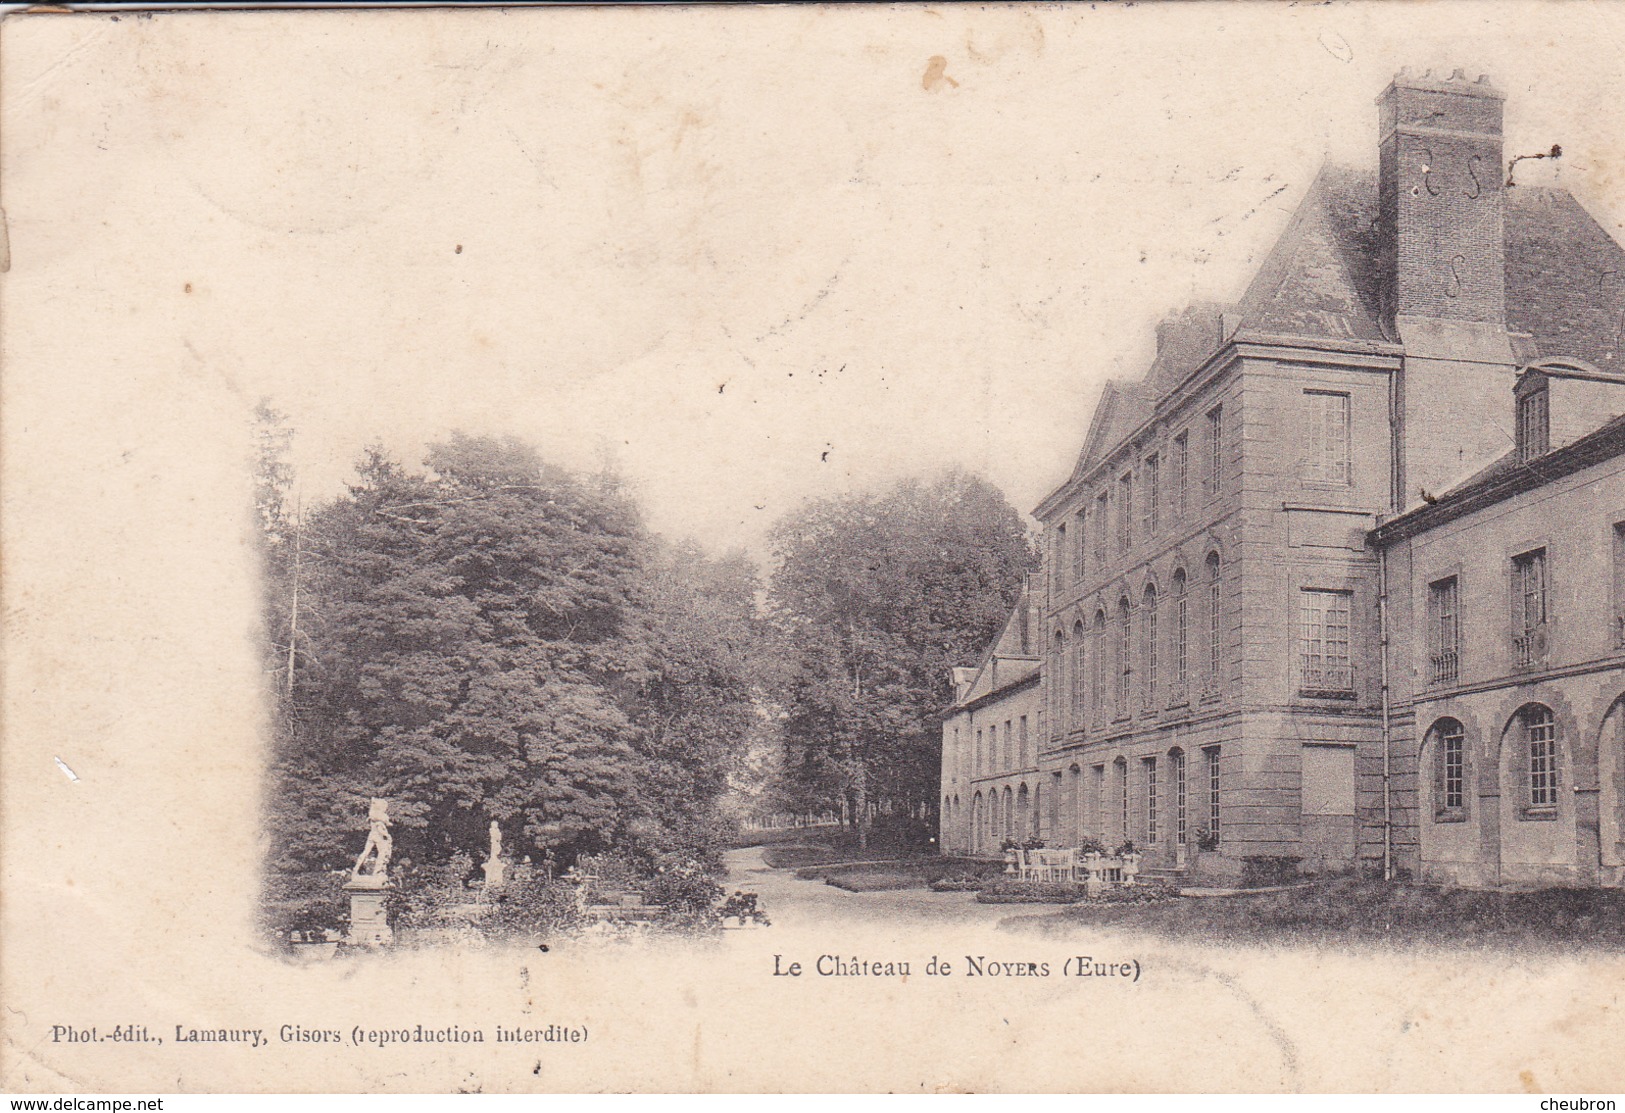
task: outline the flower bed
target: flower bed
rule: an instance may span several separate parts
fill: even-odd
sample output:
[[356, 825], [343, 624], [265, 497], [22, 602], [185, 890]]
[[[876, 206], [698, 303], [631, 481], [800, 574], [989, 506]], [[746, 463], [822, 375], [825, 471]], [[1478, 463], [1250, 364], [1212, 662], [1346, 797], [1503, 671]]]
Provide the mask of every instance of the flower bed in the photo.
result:
[[1116, 885], [1104, 887], [1094, 896], [1085, 896], [1080, 903], [1095, 904], [1140, 904], [1155, 903], [1174, 899], [1180, 895], [1179, 888], [1169, 883], [1156, 880], [1145, 880], [1132, 885]]
[[1085, 894], [1083, 886], [1070, 882], [1047, 882], [1008, 880], [1001, 880], [983, 887], [976, 898], [979, 903], [989, 904], [1028, 903], [1070, 904], [1079, 901]]

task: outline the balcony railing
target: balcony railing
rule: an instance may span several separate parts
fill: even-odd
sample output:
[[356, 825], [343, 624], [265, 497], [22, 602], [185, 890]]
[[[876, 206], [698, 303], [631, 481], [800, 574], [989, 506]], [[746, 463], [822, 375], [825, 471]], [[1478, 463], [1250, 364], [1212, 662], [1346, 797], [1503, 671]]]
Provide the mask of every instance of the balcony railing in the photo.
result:
[[1301, 671], [1299, 691], [1301, 696], [1321, 698], [1352, 698], [1355, 694], [1355, 674], [1353, 666], [1348, 664], [1331, 664], [1305, 658], [1301, 663]]
[[1545, 661], [1547, 648], [1547, 636], [1544, 628], [1537, 628], [1514, 636], [1513, 641], [1513, 650], [1514, 666], [1520, 669], [1528, 669], [1537, 667]]
[[1457, 682], [1459, 674], [1459, 666], [1458, 653], [1454, 650], [1448, 650], [1430, 655], [1430, 682], [1435, 685], [1447, 685]]

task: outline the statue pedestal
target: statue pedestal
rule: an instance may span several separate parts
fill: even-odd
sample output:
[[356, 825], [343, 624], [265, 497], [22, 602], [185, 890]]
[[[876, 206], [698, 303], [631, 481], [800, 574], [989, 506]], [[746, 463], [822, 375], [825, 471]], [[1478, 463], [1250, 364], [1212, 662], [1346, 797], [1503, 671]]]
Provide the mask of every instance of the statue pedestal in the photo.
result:
[[484, 887], [487, 892], [495, 891], [503, 886], [505, 878], [505, 862], [500, 859], [491, 859], [481, 864], [484, 872]]
[[343, 887], [350, 897], [350, 929], [347, 941], [353, 945], [370, 946], [386, 946], [392, 943], [393, 936], [387, 920], [386, 901], [386, 877], [373, 875], [354, 878]]

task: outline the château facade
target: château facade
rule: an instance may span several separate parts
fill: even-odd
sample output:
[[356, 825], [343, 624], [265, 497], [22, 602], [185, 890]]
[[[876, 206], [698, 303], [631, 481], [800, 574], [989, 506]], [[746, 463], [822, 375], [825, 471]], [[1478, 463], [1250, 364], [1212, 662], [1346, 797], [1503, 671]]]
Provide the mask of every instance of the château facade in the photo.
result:
[[[1625, 584], [1625, 434], [1607, 422], [1625, 411], [1625, 253], [1565, 189], [1508, 185], [1501, 142], [1502, 94], [1459, 73], [1448, 79], [1402, 74], [1380, 95], [1377, 174], [1327, 165], [1237, 304], [1192, 306], [1159, 324], [1156, 355], [1142, 380], [1107, 385], [1071, 476], [1036, 508], [1045, 555], [1004, 632], [975, 670], [960, 670], [944, 725], [942, 848], [995, 854], [1007, 840], [1037, 838], [1052, 846], [1134, 843], [1156, 867], [1232, 876], [1249, 857], [1293, 857], [1309, 872], [1365, 865], [1478, 884], [1546, 880], [1621, 883], [1625, 625], [1616, 621]], [[1455, 574], [1456, 674], [1440, 681], [1442, 601], [1428, 592]], [[1025, 721], [1031, 746], [989, 751], [976, 734]], [[1580, 626], [1520, 617], [1563, 607]], [[1541, 630], [1539, 655], [1515, 648]]]

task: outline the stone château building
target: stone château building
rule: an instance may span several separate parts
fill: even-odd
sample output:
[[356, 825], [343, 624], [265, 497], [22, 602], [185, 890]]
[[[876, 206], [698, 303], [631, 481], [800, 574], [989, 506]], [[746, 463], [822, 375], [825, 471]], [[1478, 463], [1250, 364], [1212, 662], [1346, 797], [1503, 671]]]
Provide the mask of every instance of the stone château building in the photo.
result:
[[952, 852], [995, 853], [1007, 839], [1039, 837], [1051, 846], [1132, 841], [1158, 865], [1232, 875], [1247, 857], [1294, 857], [1310, 870], [1379, 865], [1462, 883], [1625, 882], [1625, 620], [1625, 426], [1611, 418], [1625, 413], [1625, 252], [1564, 188], [1509, 185], [1501, 139], [1502, 93], [1458, 73], [1447, 80], [1401, 73], [1380, 96], [1377, 173], [1325, 166], [1237, 304], [1192, 306], [1158, 326], [1156, 355], [1142, 380], [1107, 385], [1071, 476], [1038, 506], [1045, 557], [1005, 630], [977, 669], [956, 672], [956, 701], [944, 720], [942, 846]]

